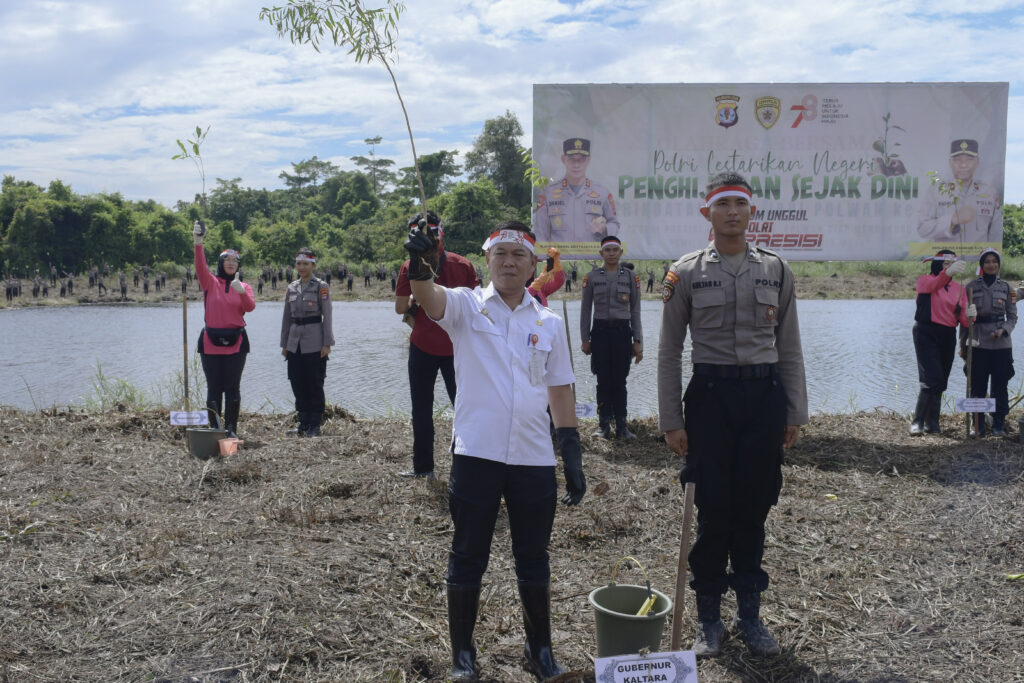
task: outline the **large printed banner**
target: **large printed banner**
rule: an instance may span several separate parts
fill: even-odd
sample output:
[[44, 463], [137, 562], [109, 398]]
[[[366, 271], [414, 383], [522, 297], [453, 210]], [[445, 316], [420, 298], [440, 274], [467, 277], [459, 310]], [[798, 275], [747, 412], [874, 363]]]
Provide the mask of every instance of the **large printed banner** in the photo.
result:
[[1008, 83], [907, 83], [897, 84], [683, 84], [535, 85], [533, 154], [549, 183], [534, 190], [533, 226], [540, 242], [557, 245], [567, 258], [595, 258], [603, 235], [618, 235], [631, 258], [671, 260], [708, 244], [710, 225], [700, 213], [706, 182], [717, 173], [733, 171], [745, 176], [753, 188], [755, 208], [747, 239], [793, 260], [898, 260], [927, 255], [946, 245], [964, 256], [976, 256], [984, 246], [1001, 246]]

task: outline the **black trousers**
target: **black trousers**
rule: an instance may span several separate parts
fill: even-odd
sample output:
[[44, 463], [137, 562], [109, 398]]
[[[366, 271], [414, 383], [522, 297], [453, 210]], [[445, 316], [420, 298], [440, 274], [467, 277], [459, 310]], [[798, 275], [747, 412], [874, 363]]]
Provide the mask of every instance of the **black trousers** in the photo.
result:
[[240, 352], [235, 354], [219, 355], [202, 353], [200, 357], [207, 385], [207, 401], [213, 401], [220, 404], [222, 394], [226, 401], [240, 401], [240, 381], [246, 360], [247, 353]]
[[[972, 350], [971, 385], [971, 396], [978, 398], [989, 396], [996, 400], [996, 409], [993, 415], [993, 426], [1002, 427], [1009, 411], [1008, 400], [1008, 383], [1015, 373], [1013, 366], [1012, 349], [988, 349], [976, 348]], [[991, 391], [989, 391], [989, 380], [991, 380]]]
[[454, 365], [452, 356], [440, 356], [427, 353], [410, 343], [409, 349], [408, 370], [411, 398], [413, 437], [413, 470], [418, 473], [426, 473], [434, 471], [434, 455], [433, 450], [435, 433], [433, 421], [434, 389], [438, 372], [442, 375], [450, 401], [454, 404], [456, 389]]
[[616, 421], [624, 421], [627, 416], [627, 388], [626, 381], [629, 373], [632, 356], [632, 335], [630, 327], [595, 327], [591, 331], [591, 369], [597, 378], [596, 394], [599, 419], [603, 423], [614, 417]]
[[696, 593], [722, 594], [730, 587], [738, 593], [762, 592], [769, 585], [769, 576], [762, 568], [766, 518], [771, 507], [777, 502], [782, 480], [783, 439], [786, 419], [786, 398], [784, 389], [778, 377], [746, 380], [693, 375], [684, 396], [689, 452], [682, 475], [683, 480], [695, 482], [695, 501], [698, 513], [697, 538], [688, 556], [691, 569], [690, 585]]
[[322, 413], [325, 408], [324, 384], [328, 357], [321, 358], [319, 349], [310, 353], [302, 353], [300, 347], [297, 352], [289, 352], [287, 356], [287, 374], [295, 399], [295, 407], [298, 412]]
[[949, 376], [955, 356], [956, 346], [956, 329], [935, 323], [915, 322], [913, 329], [913, 337], [918, 366], [919, 383], [921, 390], [934, 394], [940, 394], [946, 390]]
[[487, 567], [495, 525], [501, 502], [504, 497], [508, 518], [511, 542], [518, 582], [537, 584], [550, 582], [550, 570], [548, 548], [555, 514], [557, 487], [554, 466], [515, 466], [474, 457], [455, 454], [453, 458], [449, 481], [449, 509], [455, 526], [446, 579], [450, 585], [479, 585]]

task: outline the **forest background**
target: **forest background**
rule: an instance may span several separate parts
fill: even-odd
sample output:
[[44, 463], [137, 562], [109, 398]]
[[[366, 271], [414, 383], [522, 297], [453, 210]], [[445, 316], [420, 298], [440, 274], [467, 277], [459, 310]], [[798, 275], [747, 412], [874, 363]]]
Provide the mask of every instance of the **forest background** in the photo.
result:
[[[375, 154], [380, 137], [368, 137], [366, 155], [350, 157], [356, 170], [345, 170], [316, 156], [296, 162], [278, 175], [285, 187], [276, 189], [246, 187], [242, 177], [216, 178], [208, 194], [200, 193], [169, 208], [153, 200], [131, 201], [116, 192], [80, 195], [58, 178], [46, 187], [5, 174], [0, 191], [0, 263], [3, 275], [31, 278], [37, 270], [45, 277], [53, 265], [61, 273], [84, 273], [93, 267], [126, 270], [146, 264], [172, 273], [192, 261], [192, 221], [203, 216], [212, 227], [206, 241], [208, 254], [230, 247], [239, 249], [252, 274], [257, 266], [288, 264], [300, 246], [312, 246], [325, 266], [346, 263], [351, 270], [370, 265], [396, 269], [404, 259], [405, 220], [418, 210], [419, 193], [413, 167], [397, 168], [394, 160]], [[486, 121], [471, 150], [460, 160], [457, 151], [440, 150], [418, 156], [428, 207], [444, 218], [446, 248], [460, 254], [479, 256], [480, 245], [497, 222], [513, 218], [530, 223], [531, 196], [530, 151], [520, 145], [523, 129], [516, 115], [510, 111]], [[1003, 206], [1004, 254], [1024, 256], [1024, 202]]]

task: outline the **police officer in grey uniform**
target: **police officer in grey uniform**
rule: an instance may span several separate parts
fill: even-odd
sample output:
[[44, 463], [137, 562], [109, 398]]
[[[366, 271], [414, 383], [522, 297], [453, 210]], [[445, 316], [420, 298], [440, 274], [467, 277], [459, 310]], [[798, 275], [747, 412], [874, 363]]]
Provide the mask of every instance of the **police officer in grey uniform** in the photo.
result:
[[[994, 436], [1005, 436], [1005, 420], [1009, 411], [1008, 394], [1008, 382], [1014, 376], [1011, 334], [1015, 327], [1018, 317], [1014, 299], [1016, 294], [1010, 284], [998, 277], [1001, 264], [1001, 256], [997, 250], [986, 247], [979, 258], [982, 274], [975, 280], [965, 286], [969, 303], [967, 315], [975, 318], [972, 329], [960, 327], [960, 356], [966, 359], [968, 343], [973, 347], [970, 383], [971, 397], [984, 398], [987, 394], [996, 401], [996, 409], [992, 416], [992, 432]], [[974, 435], [985, 436], [985, 419], [978, 419]], [[973, 335], [968, 342], [969, 333]]]
[[287, 359], [288, 375], [294, 395], [300, 425], [294, 432], [299, 436], [319, 436], [325, 406], [324, 383], [330, 350], [335, 342], [333, 331], [331, 298], [328, 283], [312, 275], [317, 260], [314, 252], [306, 246], [298, 251], [295, 264], [299, 278], [289, 284], [286, 292], [281, 332], [282, 355]]
[[918, 230], [922, 239], [938, 242], [1002, 243], [1002, 222], [1000, 201], [995, 187], [974, 178], [974, 174], [979, 164], [979, 146], [977, 140], [967, 139], [952, 140], [950, 154], [950, 165], [954, 180], [930, 187], [923, 202]]
[[[680, 480], [694, 482], [698, 521], [697, 538], [689, 555], [690, 583], [696, 594], [699, 624], [693, 649], [698, 656], [719, 655], [726, 630], [720, 615], [720, 596], [730, 587], [736, 592], [738, 608], [732, 627], [757, 657], [778, 654], [779, 646], [759, 618], [760, 596], [770, 579], [761, 566], [767, 515], [780, 492], [783, 449], [795, 443], [801, 425], [808, 422], [804, 369], [795, 302], [794, 277], [788, 265], [775, 253], [748, 245], [745, 233], [753, 210], [750, 185], [737, 173], [716, 175], [708, 185], [702, 214], [711, 222], [715, 240], [705, 248], [682, 257], [669, 270], [664, 281], [662, 322], [658, 358], [659, 421], [671, 449], [686, 459]], [[682, 355], [687, 326], [691, 333], [692, 375], [684, 396], [682, 385]]]
[[642, 329], [640, 312], [641, 298], [639, 278], [629, 269], [619, 263], [622, 254], [621, 243], [617, 237], [609, 235], [602, 240], [601, 252], [603, 265], [592, 270], [583, 280], [580, 324], [581, 350], [586, 355], [591, 355], [591, 370], [597, 377], [597, 395], [599, 430], [595, 435], [605, 438], [610, 437], [610, 421], [614, 415], [617, 437], [634, 441], [637, 437], [627, 428], [627, 391], [626, 382], [632, 358], [638, 364], [643, 358]]
[[570, 138], [563, 142], [562, 162], [566, 171], [563, 179], [549, 184], [539, 196], [537, 208], [533, 217], [533, 227], [539, 241], [564, 242], [596, 242], [610, 234], [617, 234], [620, 226], [616, 213], [612, 194], [606, 187], [586, 177], [586, 171], [590, 161], [590, 141], [582, 138]]

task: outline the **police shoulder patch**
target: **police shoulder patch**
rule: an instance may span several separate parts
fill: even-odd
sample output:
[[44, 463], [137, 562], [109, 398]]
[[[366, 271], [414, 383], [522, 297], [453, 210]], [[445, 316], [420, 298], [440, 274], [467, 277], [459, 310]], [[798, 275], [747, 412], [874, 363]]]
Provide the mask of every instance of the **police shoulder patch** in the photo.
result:
[[665, 282], [674, 286], [680, 281], [680, 277], [674, 270], [669, 270], [666, 274], [664, 280]]
[[582, 282], [582, 287], [585, 288], [588, 286], [589, 279], [589, 275], [585, 275]]
[[319, 291], [321, 300], [327, 300], [329, 296], [329, 290], [326, 286], [322, 286]]
[[639, 289], [641, 286], [641, 279], [639, 275], [635, 275], [634, 278], [635, 278], [636, 286]]

